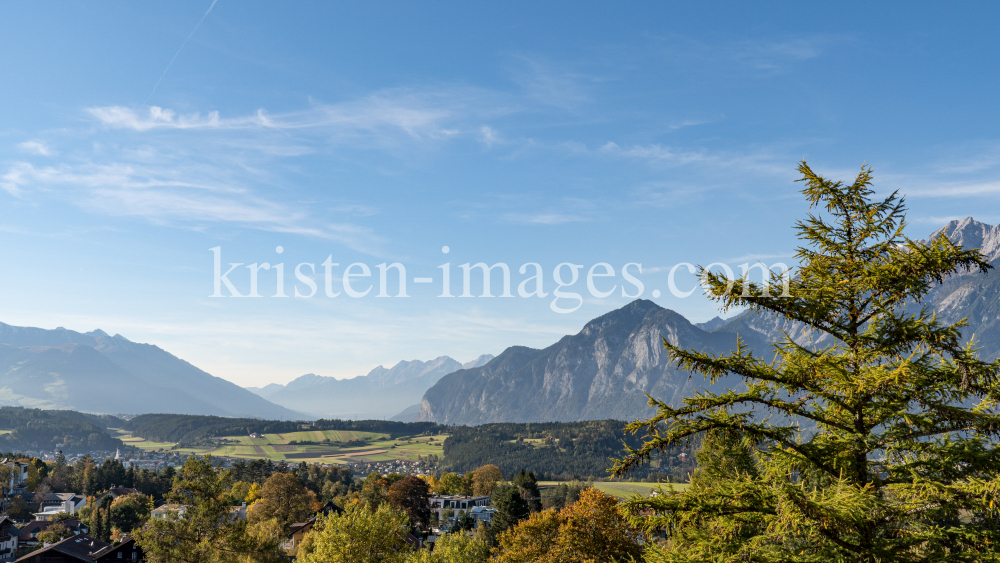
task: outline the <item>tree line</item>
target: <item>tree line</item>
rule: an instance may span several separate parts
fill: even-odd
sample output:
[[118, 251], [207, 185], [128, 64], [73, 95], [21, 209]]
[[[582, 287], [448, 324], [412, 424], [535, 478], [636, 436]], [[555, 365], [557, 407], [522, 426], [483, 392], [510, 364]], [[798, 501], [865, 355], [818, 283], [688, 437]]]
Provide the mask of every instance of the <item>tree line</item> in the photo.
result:
[[[549, 423], [495, 423], [472, 427], [453, 427], [448, 431], [452, 434], [444, 441], [442, 471], [465, 472], [486, 464], [496, 465], [505, 473], [510, 474], [529, 467], [544, 480], [611, 479], [612, 458], [620, 454], [624, 444], [630, 447], [640, 447], [642, 440], [638, 437], [625, 432], [627, 423], [614, 420], [592, 421]], [[630, 477], [644, 479], [686, 481], [691, 468], [690, 455], [680, 456], [684, 450], [691, 451], [695, 445], [667, 447], [655, 456], [654, 462], [632, 472]]]
[[203, 415], [159, 414], [143, 414], [124, 422], [122, 427], [135, 435], [151, 441], [179, 443], [189, 445], [209, 444], [213, 438], [223, 436], [246, 435], [252, 433], [287, 433], [312, 430], [329, 430], [358, 431], [388, 434], [392, 437], [439, 433], [446, 428], [435, 423], [423, 422], [410, 423], [381, 420], [356, 420], [320, 419], [313, 422], [267, 420], [244, 418], [231, 418]]
[[0, 436], [0, 449], [14, 451], [61, 449], [68, 452], [98, 451], [111, 451], [123, 446], [122, 442], [107, 433], [105, 423], [112, 421], [122, 421], [114, 417], [106, 417], [70, 411], [49, 411], [20, 407], [0, 407], [0, 428], [12, 430]]

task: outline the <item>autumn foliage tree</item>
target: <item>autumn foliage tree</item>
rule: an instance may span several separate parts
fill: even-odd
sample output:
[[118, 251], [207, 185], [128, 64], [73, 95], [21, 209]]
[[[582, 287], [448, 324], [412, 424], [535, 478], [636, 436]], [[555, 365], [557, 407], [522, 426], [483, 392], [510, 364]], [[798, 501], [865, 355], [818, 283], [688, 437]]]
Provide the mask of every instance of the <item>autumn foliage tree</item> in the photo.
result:
[[108, 508], [108, 520], [111, 528], [106, 532], [110, 534], [117, 530], [122, 533], [128, 533], [148, 520], [152, 507], [152, 499], [144, 495], [138, 494], [130, 494], [121, 496], [111, 502]]
[[72, 534], [62, 523], [54, 523], [37, 535], [37, 540], [42, 543], [55, 543], [71, 536]]
[[362, 489], [359, 494], [359, 498], [367, 507], [373, 511], [386, 502], [389, 484], [386, 479], [376, 472], [371, 472], [366, 478]]
[[429, 493], [429, 487], [426, 481], [416, 476], [408, 476], [388, 487], [387, 501], [395, 508], [404, 512], [408, 516], [410, 524], [416, 527], [427, 529], [430, 523], [430, 511], [428, 499]]
[[404, 563], [411, 551], [404, 538], [409, 526], [406, 514], [385, 503], [371, 509], [358, 502], [352, 502], [346, 506], [342, 514], [333, 513], [327, 517], [321, 517], [301, 545], [296, 560], [301, 563]]
[[526, 520], [499, 535], [496, 563], [622, 563], [640, 560], [642, 556], [642, 545], [647, 539], [642, 531], [633, 526], [616, 498], [604, 494], [596, 489], [589, 488], [582, 493], [579, 501], [559, 511], [547, 510], [533, 514]]
[[462, 478], [456, 474], [448, 472], [442, 475], [436, 484], [435, 489], [435, 493], [443, 495], [459, 495], [463, 494], [464, 486], [464, 482]]
[[473, 489], [472, 494], [477, 495], [491, 495], [496, 487], [505, 480], [502, 471], [495, 465], [489, 464], [477, 468], [473, 473]]
[[1000, 506], [995, 503], [1000, 484], [1000, 451], [997, 447], [1000, 363], [980, 361], [972, 343], [963, 344], [963, 322], [945, 325], [918, 304], [930, 289], [955, 272], [990, 270], [977, 249], [958, 249], [944, 235], [923, 244], [905, 238], [905, 206], [896, 193], [875, 200], [870, 167], [863, 169], [852, 184], [830, 181], [801, 163], [803, 193], [814, 212], [795, 226], [804, 245], [795, 254], [801, 267], [788, 280], [774, 274], [764, 283], [730, 279], [701, 270], [709, 295], [726, 307], [742, 306], [792, 323], [790, 328], [812, 334], [813, 342], [777, 341], [772, 362], [740, 346], [721, 358], [664, 344], [678, 366], [716, 381], [733, 374], [746, 384], [723, 393], [700, 392], [678, 407], [650, 398], [657, 415], [631, 425], [630, 430], [647, 434], [645, 444], [617, 462], [616, 474], [623, 475], [656, 453], [698, 434], [707, 434], [711, 472], [703, 472], [689, 491], [632, 502], [632, 508], [656, 511], [645, 523], [670, 535], [670, 549], [648, 554], [648, 560], [666, 561], [855, 562], [996, 561], [1000, 556]]
[[183, 517], [172, 515], [165, 518], [153, 519], [135, 534], [137, 543], [142, 547], [147, 561], [155, 563], [260, 563], [279, 562], [285, 560], [279, 548], [280, 540], [274, 533], [252, 533], [246, 521], [233, 517], [229, 503], [232, 481], [228, 471], [215, 471], [210, 455], [203, 458], [190, 457], [180, 472], [168, 497], [169, 502], [187, 506]]
[[292, 523], [303, 522], [310, 518], [320, 506], [314, 493], [306, 488], [299, 478], [295, 474], [277, 472], [267, 479], [260, 490], [260, 499], [253, 503], [248, 511], [248, 518], [252, 522], [275, 519], [284, 532], [288, 532]]

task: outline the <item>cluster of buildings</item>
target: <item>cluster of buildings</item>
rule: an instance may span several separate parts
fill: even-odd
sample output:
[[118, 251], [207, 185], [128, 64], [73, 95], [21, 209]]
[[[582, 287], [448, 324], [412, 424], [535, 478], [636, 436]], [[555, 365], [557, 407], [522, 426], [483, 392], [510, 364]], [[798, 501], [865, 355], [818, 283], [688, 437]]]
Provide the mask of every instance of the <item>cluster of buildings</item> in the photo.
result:
[[357, 462], [348, 463], [348, 465], [354, 473], [362, 478], [372, 472], [376, 472], [385, 475], [391, 473], [395, 473], [403, 475], [425, 475], [433, 472], [431, 467], [425, 462], [411, 461], [400, 459], [385, 461]]
[[82, 533], [52, 544], [47, 544], [41, 549], [32, 552], [17, 560], [17, 563], [103, 563], [140, 562], [145, 560], [142, 549], [135, 542], [131, 536], [125, 536], [120, 543], [112, 544], [107, 543]]
[[[41, 535], [52, 526], [61, 525], [69, 535], [66, 539], [46, 545], [16, 560], [19, 563], [85, 563], [133, 561], [143, 561], [143, 554], [132, 538], [127, 536], [119, 543], [112, 545], [89, 536], [89, 530], [79, 519], [71, 517], [87, 505], [87, 498], [83, 495], [72, 493], [31, 493], [26, 490], [29, 464], [17, 461], [2, 460], [0, 464], [13, 469], [9, 483], [4, 484], [4, 494], [0, 504], [6, 512], [12, 496], [19, 496], [32, 505], [38, 505], [39, 511], [32, 514], [34, 519], [26, 523], [16, 523], [6, 515], [0, 516], [0, 561], [14, 561], [19, 548], [37, 546], [42, 542]], [[138, 492], [134, 489], [116, 487], [105, 494], [115, 497]]]
[[[32, 521], [16, 523], [6, 516], [0, 516], [0, 561], [14, 561], [19, 548], [40, 546], [42, 533], [58, 523], [71, 535], [61, 541], [44, 545], [18, 559], [16, 563], [103, 563], [113, 561], [144, 561], [142, 549], [128, 535], [119, 543], [112, 545], [90, 536], [90, 531], [75, 515], [87, 505], [87, 497], [74, 493], [48, 493], [41, 497], [27, 491], [28, 463], [3, 460], [2, 463], [14, 469], [10, 482], [4, 486], [8, 495], [19, 495], [30, 503], [39, 507]], [[433, 495], [428, 498], [430, 511], [435, 515], [432, 535], [424, 540], [407, 535], [407, 542], [416, 547], [427, 547], [442, 533], [448, 532], [458, 519], [471, 516], [478, 522], [490, 523], [494, 512], [488, 496]], [[423, 473], [419, 463], [401, 460], [355, 464], [354, 470], [418, 474]], [[292, 556], [315, 522], [314, 518], [309, 521], [293, 524], [290, 536], [282, 546]], [[152, 510], [151, 518], [183, 517], [188, 506], [167, 504]], [[137, 493], [135, 488], [113, 487], [105, 494], [113, 497]], [[247, 519], [247, 507], [245, 503], [231, 508], [233, 519]], [[340, 511], [332, 502], [323, 507], [323, 512]], [[154, 462], [163, 460], [149, 459]]]

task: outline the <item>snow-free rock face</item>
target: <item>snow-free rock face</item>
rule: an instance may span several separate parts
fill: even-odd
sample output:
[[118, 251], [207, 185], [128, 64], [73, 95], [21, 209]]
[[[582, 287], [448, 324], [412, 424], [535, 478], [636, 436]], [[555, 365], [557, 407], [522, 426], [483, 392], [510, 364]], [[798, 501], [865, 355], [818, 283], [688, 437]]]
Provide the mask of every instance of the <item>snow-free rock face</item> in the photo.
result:
[[[476, 424], [505, 421], [562, 421], [611, 418], [626, 419], [648, 416], [645, 393], [676, 406], [708, 384], [701, 377], [678, 371], [671, 365], [659, 339], [661, 334], [677, 346], [725, 355], [734, 349], [737, 333], [759, 358], [772, 359], [775, 341], [783, 340], [786, 334], [803, 346], [827, 346], [834, 342], [828, 334], [811, 331], [803, 323], [791, 322], [778, 316], [747, 311], [723, 322], [719, 318], [694, 326], [679, 315], [642, 299], [590, 322], [578, 335], [568, 336], [544, 350], [513, 346], [480, 368], [459, 370], [443, 378], [424, 395], [418, 419], [453, 424]], [[1000, 357], [1000, 227], [978, 222], [971, 218], [951, 222], [930, 235], [929, 240], [942, 234], [965, 249], [977, 248], [997, 269], [985, 275], [979, 272], [959, 272], [931, 291], [921, 303], [908, 305], [912, 313], [924, 306], [936, 312], [940, 321], [952, 323], [967, 319], [969, 326], [962, 331], [966, 339], [974, 337], [983, 359], [991, 360]], [[741, 387], [743, 383], [731, 377], [712, 386], [713, 391]]]
[[[567, 336], [544, 350], [514, 346], [481, 367], [461, 370], [444, 377], [423, 396], [419, 420], [452, 424], [476, 424], [495, 422], [569, 421], [591, 419], [631, 419], [649, 414], [646, 393], [675, 406], [708, 384], [700, 377], [691, 378], [687, 371], [678, 371], [669, 361], [661, 337], [678, 346], [716, 353], [728, 353], [734, 346], [737, 335], [723, 332], [706, 332], [693, 325], [680, 315], [646, 300], [639, 300], [591, 321], [577, 335]], [[722, 389], [741, 384], [737, 380], [718, 381], [713, 388]]]
[[991, 225], [977, 221], [971, 217], [960, 220], [954, 220], [930, 235], [927, 240], [932, 240], [943, 234], [948, 237], [951, 242], [966, 249], [979, 248], [981, 253], [985, 256], [987, 261], [992, 262], [1000, 257], [1000, 226]]

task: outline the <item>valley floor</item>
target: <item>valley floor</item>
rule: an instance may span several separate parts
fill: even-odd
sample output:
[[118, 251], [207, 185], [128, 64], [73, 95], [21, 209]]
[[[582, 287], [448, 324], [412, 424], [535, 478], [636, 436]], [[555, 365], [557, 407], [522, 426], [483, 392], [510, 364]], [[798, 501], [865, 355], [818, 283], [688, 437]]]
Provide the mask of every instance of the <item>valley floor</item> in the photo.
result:
[[248, 436], [226, 436], [217, 438], [220, 443], [214, 447], [190, 447], [182, 448], [173, 443], [148, 441], [118, 429], [116, 437], [129, 445], [148, 451], [164, 450], [174, 453], [197, 455], [210, 454], [215, 457], [238, 459], [269, 459], [275, 461], [339, 464], [384, 462], [397, 460], [415, 462], [421, 457], [432, 455], [442, 456], [443, 443], [447, 435], [391, 439], [388, 434], [369, 432], [326, 430], [318, 431], [306, 431], [278, 434], [265, 434], [255, 438]]

